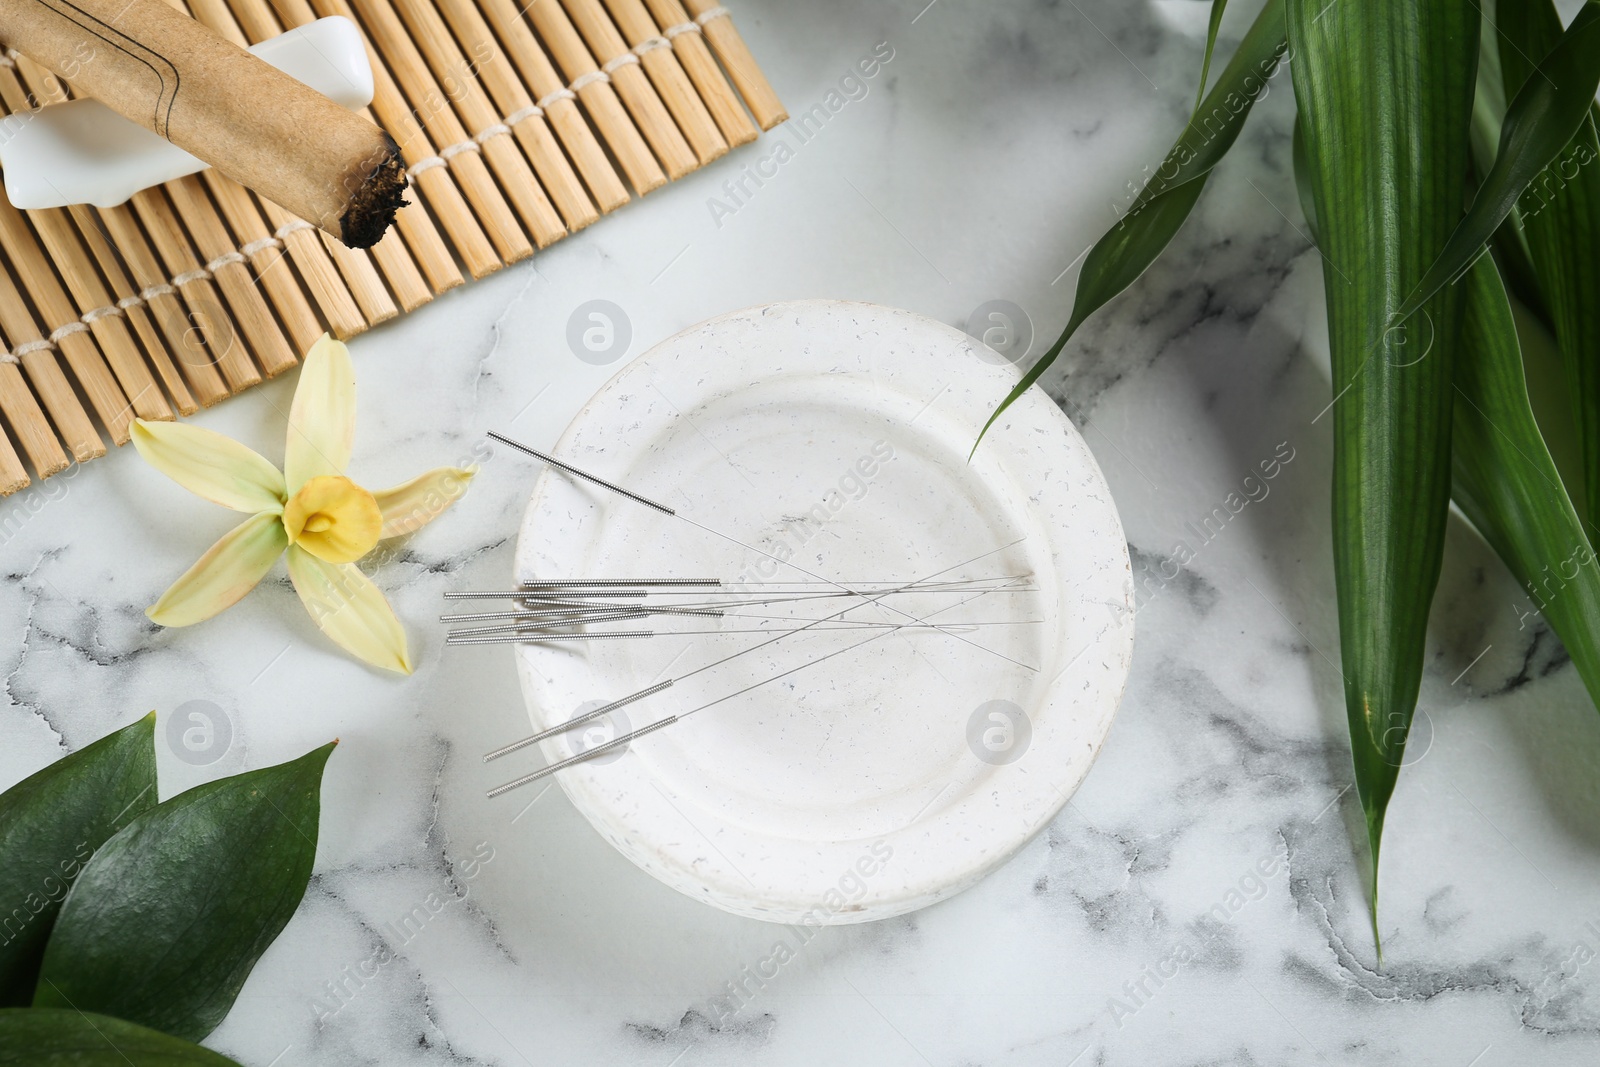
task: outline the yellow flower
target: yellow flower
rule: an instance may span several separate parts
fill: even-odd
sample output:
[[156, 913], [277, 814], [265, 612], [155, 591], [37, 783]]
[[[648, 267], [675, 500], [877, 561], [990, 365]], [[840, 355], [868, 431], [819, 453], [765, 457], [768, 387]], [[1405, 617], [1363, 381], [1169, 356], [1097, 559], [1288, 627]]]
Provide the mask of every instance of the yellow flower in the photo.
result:
[[411, 533], [434, 519], [463, 494], [476, 468], [437, 468], [398, 486], [373, 493], [344, 476], [354, 442], [355, 376], [346, 346], [324, 334], [306, 356], [290, 414], [283, 472], [252, 450], [215, 432], [178, 423], [135, 421], [132, 437], [137, 451], [149, 463], [195, 494], [251, 517], [222, 538], [145, 613], [160, 626], [188, 626], [213, 617], [246, 596], [285, 553], [292, 583], [319, 628], [338, 645], [370, 665], [410, 674], [405, 633], [383, 595], [355, 565], [381, 540]]

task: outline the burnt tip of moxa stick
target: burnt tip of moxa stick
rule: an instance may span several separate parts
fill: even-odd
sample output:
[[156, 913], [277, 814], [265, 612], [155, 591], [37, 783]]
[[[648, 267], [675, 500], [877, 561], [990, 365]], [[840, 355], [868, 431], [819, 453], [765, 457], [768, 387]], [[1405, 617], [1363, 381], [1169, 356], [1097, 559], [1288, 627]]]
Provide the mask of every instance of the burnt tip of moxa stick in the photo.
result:
[[347, 246], [354, 249], [365, 249], [377, 244], [393, 224], [398, 211], [408, 203], [403, 196], [408, 186], [407, 173], [398, 146], [390, 136], [383, 134], [384, 150], [375, 163], [366, 165], [364, 174], [356, 174], [350, 198], [339, 220], [339, 239]]

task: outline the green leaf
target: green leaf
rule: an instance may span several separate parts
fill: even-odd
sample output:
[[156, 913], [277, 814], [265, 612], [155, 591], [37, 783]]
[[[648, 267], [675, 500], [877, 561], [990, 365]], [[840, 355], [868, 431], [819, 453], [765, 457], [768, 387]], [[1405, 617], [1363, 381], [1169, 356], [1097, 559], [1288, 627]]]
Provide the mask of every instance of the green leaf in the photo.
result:
[[68, 1009], [0, 1009], [0, 1067], [240, 1067], [235, 1061], [195, 1044], [116, 1018]]
[[1462, 304], [1460, 288], [1443, 289], [1424, 304], [1418, 317], [1392, 329], [1396, 310], [1444, 247], [1463, 205], [1480, 15], [1469, 0], [1388, 0], [1382, 3], [1287, 0], [1286, 22], [1294, 59], [1292, 70], [1324, 267], [1334, 394], [1332, 409], [1334, 443], [1333, 540], [1345, 693], [1356, 785], [1364, 809], [1372, 864], [1370, 891], [1375, 942], [1377, 938], [1377, 873], [1384, 814], [1395, 786], [1421, 680], [1428, 611], [1439, 575], [1450, 485], [1451, 381]]
[[68, 1007], [114, 1015], [197, 1042], [223, 1020], [258, 958], [288, 922], [303, 896], [315, 860], [321, 774], [334, 745], [328, 744], [294, 761], [201, 785], [146, 812], [108, 841], [88, 864], [67, 897], [46, 950], [35, 1000], [37, 1007]]
[[1307, 152], [1302, 125], [1297, 115], [1293, 126], [1292, 137], [1292, 162], [1298, 200], [1314, 241], [1318, 240], [1316, 210], [1312, 187], [1311, 163]]
[[0, 950], [0, 1006], [26, 1005], [32, 998], [47, 939], [67, 892], [92, 854], [125, 823], [157, 802], [152, 714], [61, 759], [0, 794]]
[[995, 420], [1049, 368], [1084, 321], [1141, 275], [1163, 250], [1187, 218], [1210, 172], [1231, 148], [1256, 101], [1263, 96], [1287, 46], [1284, 34], [1283, 0], [1268, 0], [1214, 87], [1208, 93], [1154, 175], [1119, 222], [1097, 242], [1085, 258], [1069, 322], [1062, 334], [1030, 369], [991, 415], [973, 446], [973, 453]]
[[[1522, 354], [1522, 368], [1535, 419], [1545, 445], [1554, 460], [1567, 494], [1581, 517], [1585, 512], [1580, 497], [1582, 487], [1582, 457], [1561, 355], [1552, 330], [1542, 319], [1520, 302], [1503, 268], [1501, 276], [1509, 294]], [[1586, 525], [1593, 541], [1593, 528]]]
[[[1471, 136], [1474, 181], [1480, 184], [1493, 167], [1506, 109], [1506, 99], [1495, 26], [1495, 10], [1492, 0], [1481, 0], [1483, 17]], [[1496, 229], [1490, 245], [1509, 293], [1548, 324], [1549, 317], [1521, 228], [1514, 212]]]
[[1227, 0], [1212, 0], [1201, 74], [1198, 84], [1195, 109], [1197, 113], [1203, 103], [1216, 41], [1226, 6]]
[[1394, 323], [1408, 319], [1435, 293], [1463, 271], [1480, 252], [1534, 180], [1556, 159], [1591, 111], [1600, 81], [1600, 5], [1592, 0], [1581, 9], [1572, 24], [1516, 94], [1507, 108], [1494, 165], [1482, 182], [1470, 208], [1427, 271], [1395, 311]]
[[1600, 704], [1600, 568], [1582, 523], [1565, 489], [1532, 412], [1512, 309], [1499, 276], [1489, 260], [1479, 260], [1466, 277], [1467, 303], [1455, 376], [1453, 459], [1454, 497], [1467, 517], [1496, 551], [1561, 638], [1593, 700]]
[[[1516, 217], [1526, 241], [1526, 251], [1561, 352], [1569, 396], [1581, 444], [1581, 484], [1573, 493], [1593, 530], [1600, 519], [1600, 143], [1596, 119], [1600, 108], [1589, 102], [1571, 138], [1529, 184], [1517, 203]], [[1497, 16], [1501, 36], [1499, 49], [1505, 93], [1522, 96], [1543, 83], [1543, 70], [1570, 41], [1587, 15], [1590, 39], [1595, 39], [1600, 5], [1587, 4], [1564, 37], [1558, 15], [1549, 0], [1502, 0]], [[1590, 45], [1588, 68], [1590, 101], [1594, 95], [1595, 72], [1600, 69], [1600, 46]], [[1530, 57], [1547, 57], [1536, 72]]]

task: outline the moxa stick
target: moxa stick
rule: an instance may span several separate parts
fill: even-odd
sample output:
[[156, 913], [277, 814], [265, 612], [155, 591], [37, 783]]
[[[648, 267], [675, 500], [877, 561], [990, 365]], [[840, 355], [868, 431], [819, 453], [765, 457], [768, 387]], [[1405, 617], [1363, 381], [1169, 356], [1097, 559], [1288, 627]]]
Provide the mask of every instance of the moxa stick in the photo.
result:
[[386, 233], [403, 201], [406, 177], [396, 144], [382, 130], [178, 12], [161, 0], [9, 0], [0, 7], [0, 40], [72, 82], [74, 87], [208, 163], [219, 171], [357, 249], [372, 246]]

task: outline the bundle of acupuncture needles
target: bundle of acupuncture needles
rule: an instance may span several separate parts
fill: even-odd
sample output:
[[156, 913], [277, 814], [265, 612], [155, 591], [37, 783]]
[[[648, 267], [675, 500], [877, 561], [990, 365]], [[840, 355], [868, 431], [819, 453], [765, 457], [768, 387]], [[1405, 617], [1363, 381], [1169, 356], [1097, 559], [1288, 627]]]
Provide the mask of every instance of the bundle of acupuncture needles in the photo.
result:
[[[805, 634], [840, 632], [862, 635], [860, 639], [689, 709], [662, 718], [490, 790], [490, 799], [616, 749], [686, 718], [892, 634], [920, 631], [959, 641], [1030, 672], [1037, 669], [989, 647], [969, 635], [987, 628], [1036, 624], [1034, 619], [949, 618], [946, 614], [981, 598], [1037, 591], [1030, 574], [1004, 574], [981, 577], [951, 576], [1016, 546], [1018, 540], [920, 577], [902, 581], [842, 581], [822, 576], [538, 450], [491, 432], [490, 437], [558, 470], [772, 560], [805, 576], [794, 581], [728, 582], [716, 577], [567, 578], [527, 581], [512, 589], [445, 593], [447, 600], [500, 602], [491, 610], [444, 614], [441, 621], [454, 627], [445, 640], [449, 645], [650, 640], [657, 637], [733, 638], [751, 641], [742, 647], [708, 652], [702, 665], [611, 701], [484, 755], [486, 763], [568, 732], [754, 652]], [[918, 614], [899, 605], [913, 593], [921, 600], [932, 594], [943, 603], [935, 610]], [[868, 606], [877, 609], [875, 620], [850, 617]]]

